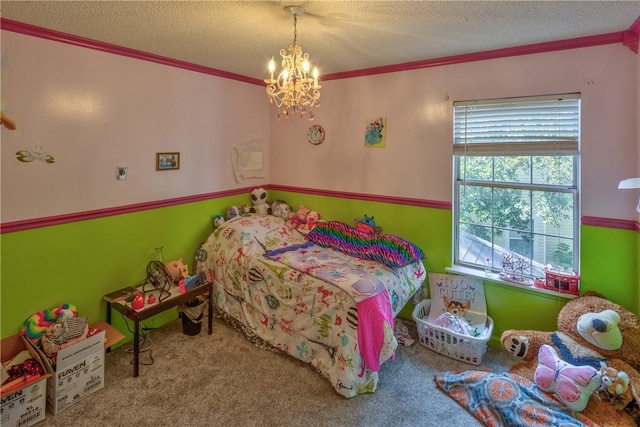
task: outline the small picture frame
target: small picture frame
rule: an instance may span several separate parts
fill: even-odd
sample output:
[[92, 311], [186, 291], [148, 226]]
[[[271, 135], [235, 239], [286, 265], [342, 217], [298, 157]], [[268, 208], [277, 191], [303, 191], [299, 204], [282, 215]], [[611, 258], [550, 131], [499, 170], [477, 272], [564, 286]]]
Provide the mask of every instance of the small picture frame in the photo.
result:
[[169, 170], [176, 170], [180, 168], [180, 152], [156, 152], [156, 171]]
[[386, 117], [376, 117], [374, 118], [370, 118], [366, 120], [365, 141], [365, 147], [386, 148]]

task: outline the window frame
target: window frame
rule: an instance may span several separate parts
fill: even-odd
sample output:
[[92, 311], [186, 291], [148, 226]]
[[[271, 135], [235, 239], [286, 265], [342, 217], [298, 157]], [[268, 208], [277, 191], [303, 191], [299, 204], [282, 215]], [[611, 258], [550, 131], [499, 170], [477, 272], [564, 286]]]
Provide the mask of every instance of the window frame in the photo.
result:
[[[579, 275], [580, 267], [580, 217], [581, 205], [580, 200], [581, 192], [580, 173], [581, 125], [581, 93], [566, 93], [549, 95], [491, 99], [453, 102], [452, 114], [453, 128], [453, 163], [452, 184], [453, 188], [452, 219], [453, 223], [452, 250], [453, 270], [460, 269], [486, 272], [486, 266], [460, 259], [460, 192], [462, 186], [476, 186], [490, 189], [492, 192], [497, 188], [531, 191], [529, 195], [531, 200], [535, 191], [571, 194], [573, 201], [572, 226], [573, 258], [572, 270]], [[546, 101], [554, 99], [568, 99], [576, 101], [577, 119], [577, 134], [575, 142], [568, 142], [562, 138], [552, 141], [525, 142], [467, 143], [465, 134], [464, 144], [456, 143], [456, 108], [474, 105]], [[511, 157], [528, 156], [531, 165], [535, 156], [572, 156], [573, 172], [571, 185], [540, 184], [531, 179], [529, 183], [495, 181], [495, 168], [491, 172], [491, 180], [470, 180], [464, 175], [466, 171], [461, 163], [464, 156], [506, 156]], [[565, 239], [562, 235], [536, 231], [533, 225], [535, 218], [533, 210], [529, 211], [529, 219], [532, 225], [528, 232], [533, 237], [537, 235]], [[495, 228], [492, 213], [491, 234], [491, 253], [495, 255]], [[492, 259], [492, 274], [504, 270]], [[530, 263], [535, 262], [535, 255], [531, 255]], [[526, 277], [535, 278], [533, 272]]]

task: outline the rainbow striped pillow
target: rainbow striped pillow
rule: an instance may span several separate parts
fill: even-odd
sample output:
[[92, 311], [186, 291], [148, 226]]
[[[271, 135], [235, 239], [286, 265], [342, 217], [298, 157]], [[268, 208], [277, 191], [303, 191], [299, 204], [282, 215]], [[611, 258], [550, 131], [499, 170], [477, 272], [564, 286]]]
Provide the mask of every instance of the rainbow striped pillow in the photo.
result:
[[391, 267], [401, 267], [411, 264], [424, 258], [424, 253], [418, 246], [399, 237], [394, 235], [379, 233], [367, 233], [359, 231], [354, 227], [339, 221], [328, 221], [318, 223], [307, 235], [308, 240], [320, 246], [331, 248], [360, 259], [374, 260]]

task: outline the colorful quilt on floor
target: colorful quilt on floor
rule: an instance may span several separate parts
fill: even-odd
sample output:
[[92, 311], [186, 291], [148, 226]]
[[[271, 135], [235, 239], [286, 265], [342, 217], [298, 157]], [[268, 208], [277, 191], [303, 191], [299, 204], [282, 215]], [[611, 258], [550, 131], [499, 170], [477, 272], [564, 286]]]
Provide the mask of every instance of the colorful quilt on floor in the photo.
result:
[[534, 383], [523, 377], [508, 373], [497, 374], [483, 371], [470, 370], [463, 372], [456, 372], [450, 371], [440, 372], [435, 375], [435, 383], [439, 388], [487, 426], [491, 427], [512, 426], [550, 426], [577, 427], [588, 426], [594, 427], [598, 426], [578, 413], [572, 412], [562, 404], [546, 393], [540, 390]]

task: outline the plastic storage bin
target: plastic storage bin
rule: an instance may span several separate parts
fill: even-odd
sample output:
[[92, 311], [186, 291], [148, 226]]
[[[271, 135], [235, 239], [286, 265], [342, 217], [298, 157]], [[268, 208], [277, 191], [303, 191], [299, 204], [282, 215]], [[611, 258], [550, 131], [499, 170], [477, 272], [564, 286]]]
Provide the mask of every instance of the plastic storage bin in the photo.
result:
[[416, 323], [419, 335], [419, 340], [422, 345], [432, 350], [451, 358], [475, 365], [479, 365], [482, 361], [484, 355], [493, 330], [493, 320], [487, 315], [486, 327], [481, 336], [473, 337], [459, 334], [444, 328], [439, 327], [430, 323], [426, 320], [429, 314], [431, 301], [427, 299], [417, 304], [412, 313], [412, 317]]

